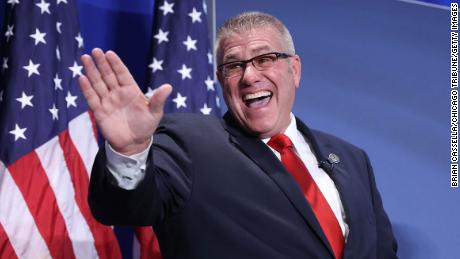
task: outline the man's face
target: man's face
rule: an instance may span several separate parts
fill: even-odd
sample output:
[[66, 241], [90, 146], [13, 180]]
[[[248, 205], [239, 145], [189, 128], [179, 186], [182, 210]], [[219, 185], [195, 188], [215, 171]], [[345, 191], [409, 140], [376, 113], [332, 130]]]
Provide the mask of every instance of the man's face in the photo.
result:
[[[295, 97], [295, 90], [299, 85], [301, 69], [300, 58], [296, 55], [286, 59], [278, 59], [271, 68], [259, 71], [249, 62], [241, 76], [227, 78], [218, 70], [217, 75], [220, 83], [223, 88], [223, 96], [232, 115], [244, 130], [261, 138], [267, 138], [284, 131], [290, 123], [290, 115]], [[286, 52], [287, 48], [283, 42], [280, 33], [269, 27], [238, 33], [235, 33], [221, 41], [222, 59], [219, 64], [235, 61], [247, 60], [259, 55], [271, 52]]]

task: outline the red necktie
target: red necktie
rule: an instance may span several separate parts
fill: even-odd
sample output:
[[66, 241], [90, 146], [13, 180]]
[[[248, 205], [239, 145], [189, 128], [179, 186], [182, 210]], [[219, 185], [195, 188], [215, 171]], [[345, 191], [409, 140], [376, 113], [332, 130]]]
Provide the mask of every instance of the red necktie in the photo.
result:
[[287, 170], [296, 180], [300, 187], [305, 197], [309, 203], [319, 223], [331, 246], [336, 259], [343, 258], [344, 238], [339, 224], [330, 206], [304, 164], [299, 157], [295, 154], [291, 140], [285, 134], [278, 134], [273, 136], [267, 144], [281, 154], [281, 161]]

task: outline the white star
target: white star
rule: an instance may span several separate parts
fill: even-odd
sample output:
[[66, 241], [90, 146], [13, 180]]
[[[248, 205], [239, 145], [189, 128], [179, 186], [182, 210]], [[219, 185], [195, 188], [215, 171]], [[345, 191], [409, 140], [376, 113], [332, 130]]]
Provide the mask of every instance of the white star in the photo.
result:
[[58, 114], [59, 108], [58, 110], [53, 102], [53, 107], [50, 109], [49, 110], [52, 115], [52, 119], [54, 120], [58, 120], [59, 118], [58, 119]]
[[203, 82], [206, 84], [208, 92], [209, 91], [215, 91], [214, 84], [214, 80], [211, 79], [210, 76], [207, 76], [207, 79]]
[[208, 63], [211, 64], [212, 64], [213, 60], [213, 56], [211, 52], [210, 51], [207, 53]]
[[69, 90], [67, 94], [67, 95], [65, 99], [65, 100], [67, 104], [67, 108], [69, 108], [71, 106], [77, 107], [76, 102], [76, 98], [77, 100], [78, 96], [72, 96]]
[[216, 96], [216, 106], [219, 107], [220, 107], [220, 100], [219, 96]]
[[61, 3], [61, 2], [67, 4], [68, 3], [67, 0], [57, 0], [57, 5]]
[[182, 75], [182, 80], [184, 80], [186, 78], [192, 79], [191, 74], [192, 68], [186, 68], [188, 67], [184, 64], [183, 64], [181, 69], [180, 69], [176, 71]]
[[155, 35], [154, 34], [154, 38], [158, 40], [158, 44], [159, 44], [164, 41], [164, 42], [168, 42], [169, 41], [167, 35], [168, 37], [169, 32], [167, 31], [165, 32], [160, 29], [159, 28], [159, 32]]
[[164, 16], [168, 14], [169, 13], [174, 13], [173, 9], [174, 3], [171, 3], [171, 4], [166, 1], [164, 1], [163, 5], [158, 8], [163, 11], [163, 14]]
[[197, 45], [197, 40], [193, 40], [190, 36], [187, 36], [187, 40], [182, 43], [186, 46], [187, 50], [188, 51], [192, 49], [195, 50], [197, 50], [196, 43]]
[[203, 0], [203, 9], [205, 14], [207, 14], [207, 5], [205, 0]]
[[41, 75], [40, 74], [38, 70], [38, 66], [39, 68], [40, 64], [34, 64], [30, 58], [29, 60], [29, 64], [26, 66], [24, 66], [22, 67], [28, 71], [28, 77], [29, 77], [33, 74]]
[[26, 138], [24, 134], [24, 132], [28, 129], [26, 128], [21, 128], [17, 125], [19, 124], [15, 124], [15, 129], [8, 132], [11, 134], [15, 136], [15, 140], [16, 142], [19, 138], [26, 139]]
[[8, 59], [8, 57], [3, 57], [2, 70], [6, 70], [8, 67], [8, 63], [7, 65]]
[[46, 44], [46, 42], [44, 38], [46, 34], [47, 33], [41, 33], [38, 29], [37, 27], [35, 33], [30, 35], [30, 37], [34, 39], [35, 41], [35, 45], [38, 45], [41, 41], [41, 43]]
[[193, 8], [192, 12], [188, 14], [191, 18], [192, 19], [192, 23], [199, 22], [201, 22], [201, 12], [199, 12], [195, 9], [197, 8]]
[[61, 59], [59, 48], [57, 45], [56, 50], [56, 56], [58, 61], [62, 60]]
[[203, 0], [203, 10], [206, 15], [208, 12], [208, 5], [206, 4], [206, 0]]
[[153, 58], [152, 63], [147, 67], [150, 67], [152, 69], [152, 73], [156, 72], [158, 70], [163, 70], [162, 63], [163, 65], [163, 60], [156, 60], [156, 58]]
[[31, 101], [31, 100], [34, 96], [32, 95], [28, 96], [23, 92], [22, 91], [22, 96], [20, 98], [16, 98], [17, 101], [21, 103], [21, 109], [22, 109], [26, 106], [34, 107], [33, 106], [33, 105]]
[[150, 99], [155, 91], [153, 88], [149, 87], [148, 86], [147, 94], [146, 92], [145, 96]]
[[209, 108], [205, 102], [204, 107], [199, 110], [205, 115], [210, 115], [210, 114], [212, 110], [212, 108]]
[[55, 89], [56, 90], [61, 89], [59, 90], [63, 90], [62, 85], [61, 86], [62, 78], [61, 80], [56, 72], [56, 75], [54, 79], [53, 79], [55, 86], [54, 90]]
[[41, 2], [35, 5], [38, 6], [41, 10], [41, 14], [45, 13], [45, 12], [49, 14], [50, 14], [50, 12], [49, 8], [50, 4], [46, 2], [44, 1], [46, 0], [41, 0]]
[[61, 34], [62, 33], [61, 29], [62, 23], [60, 22], [56, 22], [56, 29], [59, 34]]
[[7, 25], [7, 30], [4, 35], [5, 35], [7, 39], [7, 43], [12, 35], [13, 36], [14, 36], [13, 29], [14, 29], [14, 25]]
[[20, 3], [19, 0], [8, 0], [7, 3], [7, 4], [11, 4], [12, 6], [13, 8], [15, 4], [19, 4]]
[[72, 73], [72, 78], [73, 78], [78, 75], [79, 76], [83, 75], [82, 74], [82, 69], [83, 67], [78, 65], [76, 61], [74, 61], [74, 63], [72, 67], [68, 67], [69, 69], [70, 70], [71, 70], [73, 74]]
[[79, 34], [75, 37], [75, 39], [78, 43], [78, 48], [82, 48], [83, 46], [83, 38], [81, 37], [81, 33], [77, 33]]
[[181, 106], [182, 107], [186, 108], [187, 106], [185, 102], [186, 102], [187, 97], [183, 96], [179, 93], [177, 93], [176, 99], [175, 97], [172, 101], [176, 103], [176, 107], [178, 110]]

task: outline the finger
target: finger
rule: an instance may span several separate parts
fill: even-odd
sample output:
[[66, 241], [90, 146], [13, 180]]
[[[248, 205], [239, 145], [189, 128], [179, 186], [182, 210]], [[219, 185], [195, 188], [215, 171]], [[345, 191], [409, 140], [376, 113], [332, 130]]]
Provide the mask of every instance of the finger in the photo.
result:
[[97, 48], [96, 48], [92, 50], [92, 55], [99, 70], [102, 78], [103, 80], [106, 84], [109, 89], [113, 90], [119, 87], [119, 82], [118, 84], [117, 78], [112, 68], [107, 61], [106, 55], [104, 53], [101, 49]]
[[98, 95], [102, 98], [107, 95], [109, 90], [108, 89], [104, 81], [103, 81], [99, 72], [93, 61], [91, 56], [85, 54], [81, 56], [81, 61], [83, 65], [87, 78], [89, 81], [90, 85]]
[[163, 111], [164, 104], [168, 96], [171, 94], [172, 90], [172, 86], [169, 84], [164, 84], [154, 90], [152, 97], [150, 99], [149, 103], [149, 107], [152, 113], [162, 113]]
[[137, 84], [136, 83], [134, 79], [128, 69], [116, 53], [112, 51], [107, 51], [106, 53], [106, 57], [108, 62], [115, 73], [117, 79], [120, 86], [133, 84]]
[[85, 98], [90, 108], [93, 112], [99, 108], [100, 104], [100, 99], [98, 95], [95, 90], [91, 87], [91, 83], [85, 75], [81, 75], [79, 79], [80, 87]]

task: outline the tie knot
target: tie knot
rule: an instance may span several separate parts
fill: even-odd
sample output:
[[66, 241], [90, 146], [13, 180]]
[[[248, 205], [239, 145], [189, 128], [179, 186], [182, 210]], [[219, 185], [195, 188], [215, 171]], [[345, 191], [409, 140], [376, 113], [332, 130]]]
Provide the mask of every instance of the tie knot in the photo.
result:
[[274, 149], [279, 152], [279, 153], [286, 148], [292, 148], [293, 146], [293, 144], [289, 137], [284, 134], [280, 133], [273, 136], [271, 138], [268, 142], [267, 144]]

